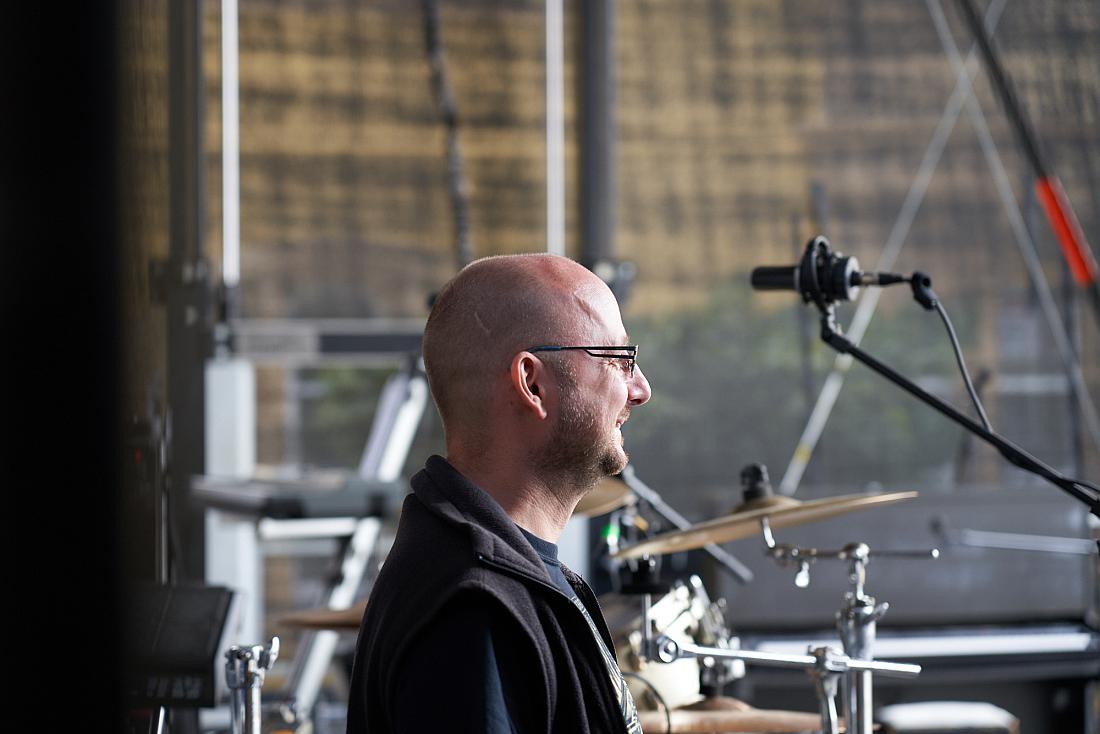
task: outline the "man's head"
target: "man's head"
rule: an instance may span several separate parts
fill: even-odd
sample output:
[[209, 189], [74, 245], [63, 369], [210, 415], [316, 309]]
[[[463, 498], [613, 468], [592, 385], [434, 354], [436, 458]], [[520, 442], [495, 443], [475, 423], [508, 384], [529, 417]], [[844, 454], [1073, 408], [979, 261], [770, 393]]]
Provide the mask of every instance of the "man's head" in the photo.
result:
[[619, 429], [633, 406], [647, 402], [651, 391], [640, 369], [629, 375], [627, 360], [594, 356], [582, 350], [528, 352], [532, 346], [626, 345], [627, 337], [614, 295], [598, 277], [570, 259], [549, 255], [518, 255], [487, 258], [471, 263], [444, 287], [435, 302], [425, 330], [423, 352], [429, 383], [444, 423], [449, 452], [458, 449], [470, 455], [506, 447], [538, 470], [591, 485], [601, 477], [621, 470], [626, 461]]

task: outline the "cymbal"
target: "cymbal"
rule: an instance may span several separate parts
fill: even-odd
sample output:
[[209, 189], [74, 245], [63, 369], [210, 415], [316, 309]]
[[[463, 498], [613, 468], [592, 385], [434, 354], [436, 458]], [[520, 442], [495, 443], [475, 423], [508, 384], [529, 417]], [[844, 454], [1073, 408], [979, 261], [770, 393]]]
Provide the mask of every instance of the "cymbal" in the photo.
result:
[[[762, 709], [736, 710], [692, 710], [674, 709], [668, 713], [672, 734], [739, 732], [761, 732], [781, 734], [786, 733], [795, 733], [820, 730], [822, 721], [820, 715], [804, 712]], [[662, 711], [639, 711], [639, 718], [643, 731], [666, 731], [666, 713]]]
[[279, 618], [279, 622], [287, 625], [311, 629], [334, 630], [358, 630], [360, 626], [366, 607], [367, 602], [364, 600], [347, 609], [339, 610], [324, 608], [305, 610], [288, 614]]
[[686, 529], [667, 532], [620, 550], [612, 557], [623, 559], [672, 553], [700, 548], [710, 543], [722, 543], [749, 537], [759, 532], [759, 520], [767, 519], [773, 530], [822, 520], [855, 511], [890, 504], [915, 497], [919, 493], [910, 491], [878, 494], [858, 494], [803, 501], [789, 497], [773, 495], [748, 501], [737, 507], [732, 514], [691, 526]]
[[605, 514], [626, 505], [632, 496], [629, 487], [621, 480], [610, 477], [605, 477], [593, 489], [580, 500], [573, 513], [574, 516], [593, 517]]
[[678, 707], [681, 710], [710, 711], [745, 711], [754, 710], [751, 705], [739, 699], [725, 696], [707, 696], [693, 703]]

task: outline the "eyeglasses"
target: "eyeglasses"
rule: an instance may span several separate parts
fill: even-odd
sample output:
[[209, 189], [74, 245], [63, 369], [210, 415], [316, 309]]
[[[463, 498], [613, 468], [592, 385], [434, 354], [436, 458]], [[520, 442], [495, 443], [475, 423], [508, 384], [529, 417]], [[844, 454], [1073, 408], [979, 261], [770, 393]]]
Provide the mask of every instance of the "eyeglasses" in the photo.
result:
[[638, 349], [638, 345], [600, 346], [543, 346], [528, 347], [527, 352], [578, 350], [583, 351], [592, 356], [602, 358], [629, 360], [624, 369], [629, 377], [633, 377], [636, 363]]

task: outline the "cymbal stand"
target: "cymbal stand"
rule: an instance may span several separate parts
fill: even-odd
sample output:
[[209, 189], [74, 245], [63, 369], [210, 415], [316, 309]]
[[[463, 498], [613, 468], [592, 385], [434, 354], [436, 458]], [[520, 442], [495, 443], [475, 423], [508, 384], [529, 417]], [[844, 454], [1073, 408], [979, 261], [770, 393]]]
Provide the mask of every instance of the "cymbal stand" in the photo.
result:
[[278, 656], [280, 644], [279, 638], [275, 636], [267, 647], [261, 645], [243, 646], [232, 646], [226, 653], [226, 676], [227, 684], [231, 691], [231, 725], [233, 734], [261, 734], [262, 713], [261, 708], [261, 690], [267, 670], [271, 668]]
[[836, 664], [836, 652], [829, 647], [819, 647], [812, 650], [815, 661], [815, 667], [811, 674], [814, 681], [816, 694], [818, 698], [823, 727], [823, 734], [838, 734], [838, 720], [835, 699], [838, 687], [838, 681], [843, 672], [843, 667]]
[[[865, 594], [866, 566], [873, 553], [865, 543], [851, 543], [836, 551], [826, 551], [776, 543], [767, 520], [762, 518], [761, 527], [768, 555], [783, 566], [794, 564], [799, 568], [795, 578], [795, 585], [802, 589], [809, 585], [809, 567], [817, 559], [830, 559], [847, 561], [849, 565], [849, 588], [845, 595], [843, 605], [836, 615], [837, 628], [845, 655], [849, 661], [871, 661], [877, 623], [890, 607], [886, 602], [876, 604], [875, 598]], [[871, 670], [848, 664], [844, 670], [843, 701], [848, 730], [854, 734], [871, 734], [873, 709]], [[935, 559], [940, 555], [938, 549], [917, 551], [877, 551], [872, 555], [889, 557]], [[830, 693], [827, 686], [819, 682], [818, 689], [819, 698]], [[822, 681], [823, 677], [819, 674], [814, 681]], [[835, 694], [835, 679], [832, 684], [832, 693]], [[821, 700], [825, 717], [825, 699]], [[828, 665], [828, 669], [834, 669], [836, 665]]]

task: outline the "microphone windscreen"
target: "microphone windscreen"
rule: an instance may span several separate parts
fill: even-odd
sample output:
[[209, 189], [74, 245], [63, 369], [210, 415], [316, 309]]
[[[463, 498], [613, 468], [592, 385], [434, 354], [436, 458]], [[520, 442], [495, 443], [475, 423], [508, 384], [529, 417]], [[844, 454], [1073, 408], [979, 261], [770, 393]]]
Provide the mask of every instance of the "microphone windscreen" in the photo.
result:
[[753, 269], [750, 278], [752, 287], [757, 290], [787, 290], [798, 291], [798, 266], [762, 266]]

